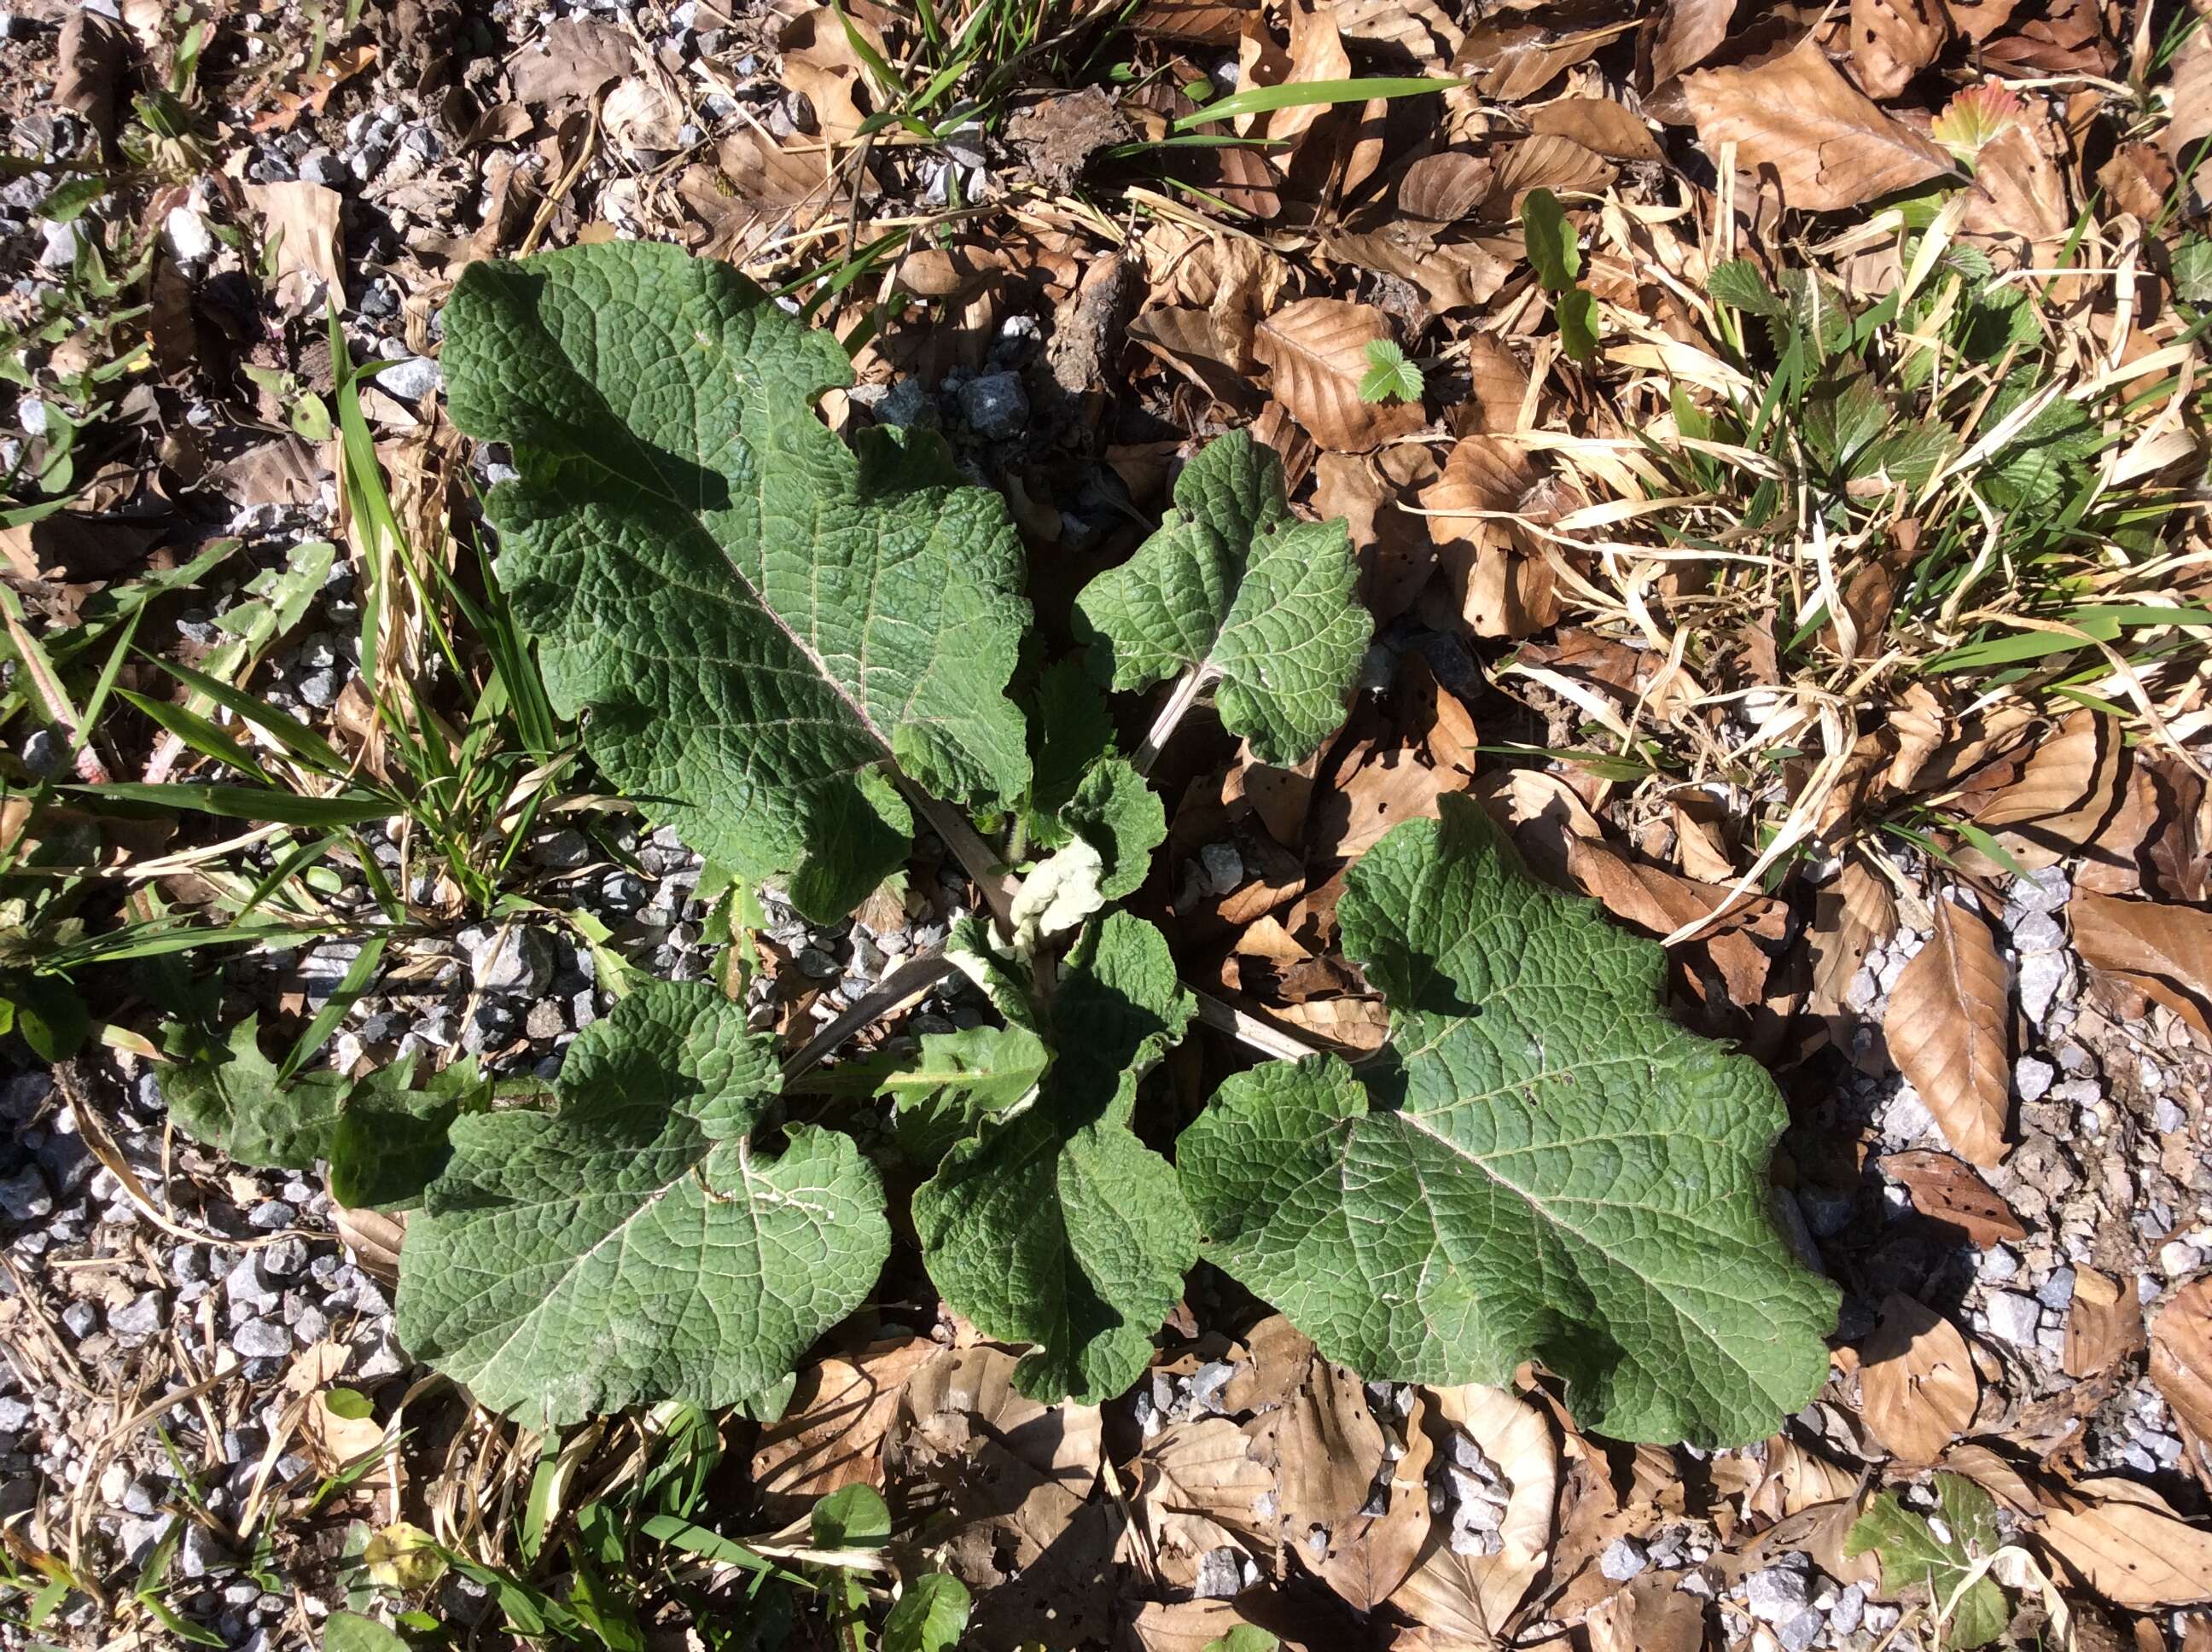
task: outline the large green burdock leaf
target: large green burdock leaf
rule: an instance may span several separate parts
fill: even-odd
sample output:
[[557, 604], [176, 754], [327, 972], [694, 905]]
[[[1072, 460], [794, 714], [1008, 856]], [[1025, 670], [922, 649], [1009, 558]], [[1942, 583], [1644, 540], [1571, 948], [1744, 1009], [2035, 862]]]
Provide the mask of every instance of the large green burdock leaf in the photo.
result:
[[1186, 466], [1175, 485], [1175, 507], [1130, 562], [1095, 579], [1077, 598], [1077, 619], [1108, 665], [1115, 689], [1133, 691], [1193, 671], [1214, 682], [1216, 704], [1228, 729], [1247, 738], [1263, 762], [1299, 763], [1342, 721], [1344, 703], [1372, 634], [1372, 616], [1354, 599], [1357, 570], [1342, 521], [1313, 525], [1297, 519], [1286, 502], [1280, 463], [1273, 451], [1241, 429], [1216, 440]]
[[590, 712], [585, 743], [605, 773], [706, 854], [752, 878], [789, 876], [793, 902], [816, 917], [842, 915], [904, 856], [911, 819], [887, 775], [892, 763], [927, 793], [981, 805], [1018, 799], [1030, 778], [1024, 718], [1005, 694], [1026, 618], [1018, 543], [1000, 496], [963, 483], [937, 440], [870, 428], [849, 451], [818, 419], [815, 398], [852, 377], [836, 339], [800, 325], [731, 268], [656, 244], [574, 246], [518, 263], [477, 263], [463, 274], [446, 313], [445, 368], [454, 422], [471, 434], [510, 442], [523, 477], [493, 489], [486, 507], [504, 540], [501, 579], [538, 647], [548, 689], [563, 713]]
[[1015, 1382], [1032, 1397], [1098, 1402], [1127, 1389], [1148, 1365], [1153, 1334], [1180, 1298], [1183, 1278], [1197, 1254], [1197, 1230], [1169, 1164], [1140, 1142], [1129, 1127], [1139, 1077], [1182, 1033], [1195, 1006], [1178, 981], [1164, 938], [1150, 924], [1118, 911], [1091, 926], [1068, 955], [1048, 1018], [1054, 1061], [1026, 1110], [985, 1122], [980, 1133], [954, 1148], [935, 1176], [915, 1193], [912, 1209], [931, 1277], [946, 1300], [988, 1336], [1039, 1345], [1017, 1366]]
[[453, 1126], [451, 1158], [407, 1229], [398, 1306], [399, 1337], [411, 1352], [470, 1386], [478, 1401], [544, 1428], [662, 1398], [713, 1406], [739, 1402], [783, 1379], [804, 1350], [866, 1299], [889, 1251], [879, 1178], [848, 1137], [821, 1128], [793, 1127], [780, 1155], [753, 1142], [752, 1134], [781, 1086], [772, 1037], [746, 1031], [743, 1011], [703, 983], [641, 985], [577, 1038], [565, 1059], [557, 1112], [507, 1110], [463, 1117]]
[[1352, 870], [1339, 912], [1344, 945], [1392, 1005], [1393, 1046], [1370, 1090], [1337, 1059], [1264, 1067], [1231, 1079], [1176, 1145], [1181, 1175], [1213, 1261], [1279, 1308], [1328, 1354], [1370, 1379], [1502, 1384], [1531, 1356], [1565, 1378], [1579, 1419], [1599, 1432], [1623, 1439], [1735, 1443], [1762, 1436], [1811, 1397], [1825, 1377], [1837, 1292], [1789, 1257], [1768, 1218], [1766, 1163], [1786, 1114], [1773, 1082], [1756, 1063], [1681, 1029], [1658, 1009], [1662, 950], [1609, 925], [1595, 905], [1534, 882], [1473, 800], [1446, 796], [1441, 818], [1396, 827]]

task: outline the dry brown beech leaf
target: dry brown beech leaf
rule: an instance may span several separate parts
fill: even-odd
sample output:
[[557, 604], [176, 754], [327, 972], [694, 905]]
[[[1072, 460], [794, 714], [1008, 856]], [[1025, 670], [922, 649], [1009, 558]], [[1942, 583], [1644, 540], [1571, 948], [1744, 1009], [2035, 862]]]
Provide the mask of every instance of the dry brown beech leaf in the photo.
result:
[[1246, 1430], [1226, 1417], [1215, 1416], [1171, 1424], [1146, 1444], [1133, 1470], [1138, 1483], [1132, 1496], [1164, 1576], [1179, 1589], [1191, 1588], [1203, 1555], [1224, 1545], [1246, 1549], [1257, 1558], [1273, 1549], [1277, 1521], [1258, 1515], [1259, 1499], [1274, 1493], [1275, 1476], [1252, 1455]]
[[773, 1505], [780, 1501], [791, 1506], [770, 1509], [771, 1518], [791, 1518], [821, 1497], [854, 1483], [881, 1485], [879, 1449], [908, 1377], [935, 1357], [948, 1357], [946, 1350], [922, 1337], [902, 1336], [876, 1343], [852, 1356], [833, 1356], [803, 1369], [782, 1418], [761, 1428], [750, 1468], [756, 1490]]
[[2204, 1277], [2181, 1288], [2160, 1308], [2150, 1330], [2148, 1370], [2152, 1381], [2179, 1424], [2188, 1452], [2186, 1460], [2199, 1480], [2212, 1489], [2212, 1277]]
[[1493, 169], [1488, 159], [1457, 150], [1446, 150], [1422, 157], [1407, 168], [1397, 186], [1397, 207], [1403, 215], [1431, 225], [1447, 225], [1472, 216], [1490, 193]]
[[1468, 1436], [1511, 1490], [1499, 1524], [1500, 1549], [1486, 1556], [1454, 1553], [1447, 1534], [1433, 1527], [1420, 1560], [1391, 1599], [1391, 1604], [1441, 1637], [1440, 1646], [1492, 1648], [1547, 1562], [1559, 1480], [1559, 1455], [1549, 1424], [1541, 1413], [1506, 1390], [1470, 1385], [1436, 1391], [1434, 1398], [1441, 1418]]
[[605, 86], [631, 73], [637, 61], [635, 46], [629, 35], [609, 25], [565, 17], [550, 24], [540, 51], [526, 51], [514, 59], [508, 72], [515, 100], [542, 107], [582, 104]]
[[1815, 1014], [1833, 1016], [1844, 1013], [1850, 983], [1875, 943], [1886, 943], [1896, 932], [1899, 918], [1894, 897], [1887, 883], [1856, 856], [1846, 860], [1834, 883], [1815, 893], [1814, 917], [1807, 938], [1813, 957], [1813, 976], [1808, 1007]]
[[1506, 147], [1498, 157], [1484, 210], [1487, 216], [1498, 220], [1516, 218], [1524, 196], [1540, 186], [1563, 197], [1601, 192], [1614, 176], [1615, 167], [1601, 155], [1565, 136], [1547, 134], [1534, 136]]
[[1522, 637], [1547, 628], [1559, 617], [1555, 574], [1547, 559], [1523, 552], [1507, 522], [1491, 513], [1519, 513], [1541, 478], [1519, 444], [1475, 434], [1459, 440], [1447, 457], [1440, 479], [1420, 494], [1423, 505], [1431, 511], [1455, 513], [1429, 517], [1429, 528], [1463, 619], [1477, 635]]
[[[1382, 625], [1403, 613], [1433, 573], [1437, 559], [1435, 547], [1423, 519], [1401, 510], [1401, 490], [1367, 457], [1324, 452], [1316, 462], [1314, 506], [1323, 518], [1343, 518], [1360, 568], [1359, 600]], [[1387, 452], [1420, 453], [1420, 449], [1407, 447]]]
[[2135, 1482], [2113, 1476], [2081, 1480], [2068, 1493], [2046, 1503], [2039, 1541], [2094, 1590], [2115, 1605], [2138, 1612], [2212, 1601], [2212, 1532], [2185, 1522], [2156, 1491]]
[[1404, 1424], [1407, 1448], [1404, 1455], [1389, 1466], [1385, 1508], [1380, 1515], [1358, 1514], [1328, 1530], [1326, 1548], [1318, 1558], [1297, 1532], [1285, 1534], [1300, 1561], [1355, 1611], [1369, 1613], [1389, 1600], [1407, 1577], [1425, 1546], [1431, 1526], [1427, 1476], [1435, 1446], [1423, 1426], [1426, 1406], [1418, 1390]]
[[1704, 62], [1726, 39], [1737, 0], [1668, 0], [1664, 15], [1660, 22], [1651, 52], [1651, 71], [1655, 88]]
[[2079, 892], [2069, 905], [2075, 944], [2085, 963], [2094, 969], [2117, 975], [2183, 1017], [2204, 1041], [2212, 1042], [2212, 913], [2198, 908]]
[[1952, 36], [1952, 22], [1943, 0], [1850, 0], [1850, 37], [1853, 65], [1861, 85], [1873, 99], [1887, 99], [1898, 96], [1915, 76], [1932, 64]]
[[2120, 801], [2125, 750], [2114, 720], [2083, 708], [2066, 719], [2055, 736], [2033, 744], [2018, 775], [1973, 812], [1975, 824], [1997, 835], [2015, 860], [2029, 870], [2039, 870], [2100, 840]]
[[1957, 1327], [1910, 1296], [1893, 1292], [1884, 1303], [1880, 1324], [1861, 1352], [1861, 1415], [1867, 1426], [1898, 1461], [1916, 1465], [1935, 1462], [1972, 1421], [1981, 1391], [1968, 1346]]
[[1704, 1606], [1698, 1596], [1677, 1588], [1680, 1579], [1673, 1573], [1653, 1573], [1637, 1578], [1590, 1609], [1583, 1621], [1590, 1652], [1700, 1652], [1706, 1643]]
[[1645, 121], [1620, 103], [1606, 98], [1567, 97], [1528, 111], [1530, 130], [1536, 134], [1562, 137], [1600, 155], [1626, 161], [1658, 161], [1662, 153]]
[[763, 131], [750, 126], [740, 126], [720, 140], [715, 158], [739, 201], [766, 215], [793, 211], [793, 228], [809, 228], [822, 213], [842, 204], [834, 200], [826, 152], [802, 155], [787, 153]]
[[1470, 776], [1454, 768], [1424, 766], [1408, 749], [1373, 750], [1356, 768], [1346, 762], [1330, 787], [1316, 799], [1310, 821], [1309, 851], [1310, 863], [1318, 865], [1334, 859], [1357, 858], [1399, 823], [1408, 819], [1437, 817], [1440, 795], [1465, 789]]
[[344, 288], [338, 253], [343, 197], [334, 190], [306, 180], [244, 185], [246, 201], [263, 218], [264, 241], [274, 243], [280, 299], [289, 279], [308, 274], [321, 279], [334, 302], [344, 303]]
[[1235, 1600], [1200, 1599], [1171, 1602], [1148, 1602], [1137, 1610], [1129, 1625], [1141, 1652], [1205, 1652], [1243, 1625], [1264, 1629], [1277, 1638], [1285, 1652], [1307, 1652], [1310, 1643], [1298, 1637], [1295, 1613], [1271, 1598], [1265, 1590], [1247, 1590]]
[[1273, 394], [1321, 447], [1337, 452], [1367, 452], [1386, 440], [1410, 435], [1423, 428], [1426, 416], [1419, 403], [1367, 403], [1359, 399], [1358, 384], [1369, 369], [1366, 345], [1393, 338], [1389, 319], [1373, 306], [1316, 297], [1289, 304], [1259, 323], [1253, 353], [1270, 371]]
[[[1331, 9], [1306, 0], [1291, 0], [1287, 9], [1290, 40], [1286, 68], [1279, 80], [1239, 83], [1298, 85], [1349, 79], [1353, 72]], [[1272, 142], [1296, 143], [1330, 112], [1331, 106], [1314, 102], [1275, 110], [1267, 117], [1263, 135]], [[1287, 152], [1275, 151], [1276, 159], [1282, 160]]]
[[1334, 9], [1336, 24], [1342, 38], [1370, 49], [1397, 53], [1427, 69], [1440, 70], [1460, 49], [1466, 33], [1435, 0], [1340, 0]]
[[[814, 111], [818, 135], [832, 143], [854, 137], [869, 113], [855, 96], [868, 90], [863, 63], [846, 32], [848, 21], [826, 3], [801, 11], [784, 25], [780, 38], [781, 64], [779, 77], [786, 87], [805, 96]], [[866, 37], [873, 32], [864, 21], [854, 16], [848, 25]], [[878, 37], [868, 43], [880, 52], [884, 43]]]
[[[1587, 59], [1624, 29], [1622, 25], [1611, 21], [1590, 27], [1558, 27], [1503, 15], [1477, 23], [1468, 34], [1456, 66], [1485, 96], [1506, 103], [1518, 103], [1540, 92], [1563, 71]], [[1546, 10], [1574, 12], [1575, 8], [1551, 7]]]
[[2092, 1268], [2077, 1269], [2074, 1293], [2069, 1308], [2061, 1364], [2066, 1374], [2079, 1380], [2094, 1377], [2139, 1351], [2144, 1345], [2143, 1319], [2133, 1279], [2117, 1280]]
[[1286, 1531], [1303, 1534], [1314, 1526], [1331, 1527], [1352, 1516], [1364, 1504], [1385, 1459], [1385, 1436], [1369, 1407], [1361, 1380], [1348, 1370], [1310, 1352], [1301, 1379], [1282, 1406], [1247, 1424], [1253, 1458], [1273, 1473], [1278, 1512]]
[[1917, 1212], [1960, 1229], [1973, 1244], [1984, 1248], [2024, 1239], [2027, 1230], [2011, 1209], [1972, 1167], [1952, 1155], [1924, 1150], [1915, 1150], [1886, 1155], [1879, 1163], [1883, 1173], [1901, 1183]]
[[[1974, 186], [1960, 229], [2017, 262], [2040, 262], [2035, 249], [2054, 246], [2064, 238], [2071, 223], [2065, 185], [2058, 162], [2029, 125], [2015, 123], [1997, 134], [1977, 154]], [[2053, 123], [2039, 116], [2037, 126], [2048, 132]]]
[[1784, 205], [1800, 210], [1835, 211], [1949, 172], [1954, 163], [1942, 147], [1881, 111], [1836, 70], [1815, 39], [1809, 37], [1786, 54], [1752, 66], [1703, 70], [1686, 76], [1682, 85], [1701, 142], [1717, 158], [1723, 143], [1735, 143], [1739, 167], [1779, 183]]
[[2010, 977], [1986, 920], [1940, 897], [1935, 903], [1935, 932], [1897, 979], [1882, 1024], [1893, 1061], [1916, 1089], [1954, 1151], [1980, 1166], [1994, 1169], [2005, 1157], [2004, 1133], [2010, 1089], [2008, 1045]]

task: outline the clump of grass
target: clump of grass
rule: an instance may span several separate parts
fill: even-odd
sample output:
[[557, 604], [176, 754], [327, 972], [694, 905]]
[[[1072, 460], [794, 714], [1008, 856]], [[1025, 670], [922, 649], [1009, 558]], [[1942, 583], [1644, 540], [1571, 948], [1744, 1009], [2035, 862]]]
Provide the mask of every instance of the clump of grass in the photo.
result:
[[2109, 301], [2118, 269], [2083, 220], [2066, 248], [2064, 271], [2004, 270], [1955, 234], [1959, 210], [1920, 206], [1877, 219], [1831, 255], [1893, 243], [1901, 278], [1879, 296], [1853, 295], [1815, 262], [1767, 275], [1741, 257], [1717, 264], [1705, 293], [1686, 292], [1718, 347], [1711, 351], [1644, 327], [1668, 376], [1629, 389], [1666, 397], [1662, 412], [1613, 436], [1540, 439], [1589, 503], [1543, 530], [1586, 622], [1665, 662], [1652, 686], [1610, 723], [1582, 720], [1570, 736], [1656, 807], [1694, 787], [1724, 793], [1755, 856], [1745, 883], [1776, 883], [1796, 859], [1881, 831], [1941, 850], [1924, 829], [1946, 823], [1940, 800], [1850, 787], [1898, 699], [1912, 689], [1953, 718], [2005, 701], [2040, 715], [2086, 708], [2121, 721], [2129, 738], [2165, 740], [2212, 621], [2179, 533], [2194, 523], [2204, 315], [2185, 305], [2153, 336], [2131, 339], [2132, 307]]

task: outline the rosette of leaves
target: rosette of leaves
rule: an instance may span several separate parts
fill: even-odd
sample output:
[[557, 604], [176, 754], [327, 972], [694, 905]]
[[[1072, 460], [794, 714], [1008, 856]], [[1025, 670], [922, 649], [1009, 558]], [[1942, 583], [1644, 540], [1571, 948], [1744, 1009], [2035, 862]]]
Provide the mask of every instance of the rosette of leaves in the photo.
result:
[[584, 743], [605, 776], [708, 856], [751, 878], [787, 878], [793, 904], [819, 920], [843, 915], [906, 858], [913, 821], [902, 780], [936, 798], [992, 807], [1018, 800], [1030, 776], [1022, 717], [1006, 693], [1026, 618], [1019, 546], [1002, 499], [963, 482], [935, 436], [872, 427], [849, 449], [816, 415], [817, 398], [852, 380], [849, 363], [833, 336], [807, 328], [728, 266], [659, 244], [576, 246], [518, 262], [470, 265], [447, 309], [444, 366], [453, 419], [465, 432], [511, 444], [520, 477], [492, 489], [486, 512], [503, 538], [500, 572], [519, 620], [536, 638], [548, 691], [563, 714], [588, 714]]
[[1180, 1172], [1213, 1262], [1279, 1308], [1328, 1355], [1369, 1379], [1502, 1385], [1531, 1357], [1563, 1377], [1579, 1421], [1613, 1438], [1735, 1443], [1765, 1436], [1824, 1381], [1838, 1293], [1790, 1258], [1767, 1213], [1766, 1160], [1786, 1114], [1771, 1078], [1755, 1063], [1680, 1029], [1659, 1010], [1662, 950], [1608, 924], [1595, 904], [1534, 883], [1474, 800], [1446, 796], [1440, 819], [1399, 825], [1352, 869], [1339, 911], [1344, 947], [1391, 1003], [1392, 1045], [1365, 1076], [1334, 1058], [1264, 1066], [1230, 1079], [1177, 1144]]

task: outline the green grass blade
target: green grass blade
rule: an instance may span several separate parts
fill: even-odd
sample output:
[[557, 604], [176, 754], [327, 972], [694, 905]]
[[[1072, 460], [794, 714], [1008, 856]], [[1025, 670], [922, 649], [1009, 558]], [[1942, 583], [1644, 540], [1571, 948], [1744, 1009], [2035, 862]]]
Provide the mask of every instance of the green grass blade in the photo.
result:
[[1361, 79], [1312, 82], [1252, 88], [1232, 94], [1176, 121], [1171, 130], [1178, 133], [1247, 115], [1283, 109], [1416, 96], [1451, 89], [1467, 83], [1463, 79], [1429, 77], [1374, 77]]

